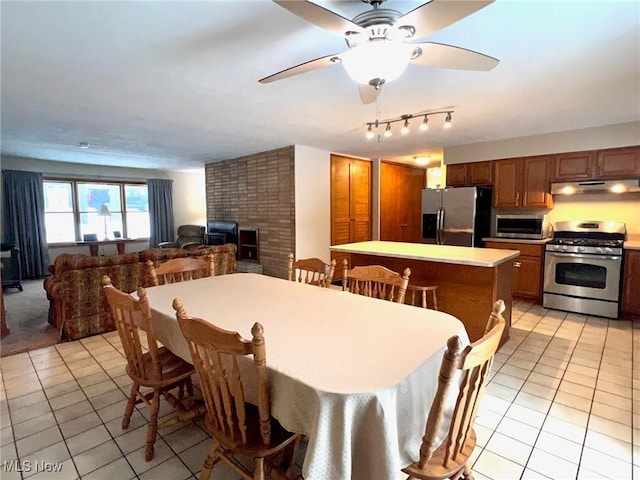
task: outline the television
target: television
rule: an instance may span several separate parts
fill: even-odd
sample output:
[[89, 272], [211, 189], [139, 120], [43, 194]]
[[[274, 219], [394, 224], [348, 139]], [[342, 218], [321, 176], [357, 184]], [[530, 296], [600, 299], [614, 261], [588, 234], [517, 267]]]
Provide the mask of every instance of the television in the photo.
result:
[[238, 226], [237, 222], [227, 221], [209, 221], [207, 224], [207, 245], [221, 245], [229, 243], [238, 244]]

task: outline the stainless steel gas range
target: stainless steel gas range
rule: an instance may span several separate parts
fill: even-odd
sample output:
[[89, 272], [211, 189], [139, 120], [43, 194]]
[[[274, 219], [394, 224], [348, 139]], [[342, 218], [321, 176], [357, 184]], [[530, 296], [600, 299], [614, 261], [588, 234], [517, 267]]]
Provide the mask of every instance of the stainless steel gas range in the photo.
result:
[[554, 238], [546, 244], [545, 257], [543, 300], [543, 307], [612, 318], [618, 318], [619, 314], [623, 255], [623, 246], [626, 230], [625, 224], [620, 222], [600, 221], [565, 221], [554, 224]]

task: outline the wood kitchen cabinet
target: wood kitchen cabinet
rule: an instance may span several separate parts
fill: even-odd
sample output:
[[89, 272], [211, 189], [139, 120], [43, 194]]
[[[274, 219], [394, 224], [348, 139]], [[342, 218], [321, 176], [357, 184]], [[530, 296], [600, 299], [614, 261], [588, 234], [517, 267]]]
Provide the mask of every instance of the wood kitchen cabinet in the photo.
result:
[[493, 177], [493, 166], [494, 162], [490, 161], [483, 161], [481, 162], [475, 162], [447, 165], [446, 172], [446, 185], [451, 187], [470, 186], [485, 186], [492, 185]]
[[485, 244], [486, 248], [506, 249], [513, 250], [518, 250], [522, 253], [513, 260], [512, 292], [514, 296], [525, 297], [541, 302], [544, 258], [544, 245], [516, 242], [497, 242], [487, 241]]
[[553, 205], [549, 189], [551, 158], [548, 156], [532, 157], [498, 160], [494, 162], [493, 179], [494, 208], [517, 208], [530, 209], [549, 208]]
[[[371, 240], [371, 225], [372, 221], [371, 208], [371, 162], [338, 155], [331, 155], [331, 245], [341, 244]], [[331, 257], [340, 263], [343, 258], [347, 258], [348, 254], [332, 252]], [[341, 278], [341, 268], [337, 268], [334, 279]]]
[[382, 161], [380, 167], [380, 240], [408, 242], [413, 242], [417, 243], [421, 241], [421, 213], [422, 190], [425, 186], [426, 180], [426, 169]]
[[552, 181], [563, 182], [598, 180], [634, 178], [640, 175], [640, 146], [629, 147], [559, 154], [555, 156]]
[[640, 314], [640, 250], [625, 250], [623, 282], [622, 303], [621, 309], [623, 313]]

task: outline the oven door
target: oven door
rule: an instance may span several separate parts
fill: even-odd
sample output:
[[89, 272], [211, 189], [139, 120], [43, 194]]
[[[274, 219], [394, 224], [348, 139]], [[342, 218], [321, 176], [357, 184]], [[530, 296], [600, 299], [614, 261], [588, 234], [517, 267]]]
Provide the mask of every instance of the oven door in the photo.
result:
[[593, 255], [576, 253], [547, 252], [545, 254], [544, 292], [617, 302], [619, 298], [622, 256]]

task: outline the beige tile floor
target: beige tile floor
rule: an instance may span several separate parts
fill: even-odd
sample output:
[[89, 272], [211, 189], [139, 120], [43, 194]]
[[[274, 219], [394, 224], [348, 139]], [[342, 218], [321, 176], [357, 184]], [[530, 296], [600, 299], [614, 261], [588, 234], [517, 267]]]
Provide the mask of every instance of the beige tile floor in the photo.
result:
[[[618, 321], [548, 310], [525, 302], [514, 305], [511, 339], [497, 354], [491, 379], [476, 422], [478, 444], [473, 457], [473, 469], [476, 479], [554, 478], [559, 479], [640, 479], [640, 321]], [[160, 430], [153, 462], [144, 462], [144, 441], [146, 433], [145, 407], [135, 414], [128, 430], [121, 430], [120, 423], [130, 382], [124, 371], [124, 359], [116, 332], [3, 358], [0, 364], [2, 387], [0, 391], [0, 479], [164, 479], [179, 480], [197, 478], [209, 441], [202, 424], [180, 425]], [[221, 480], [236, 479], [237, 475], [220, 465], [214, 471], [213, 477]], [[31, 471], [10, 472], [8, 466], [17, 460], [24, 466], [30, 461]], [[44, 471], [44, 465], [62, 465], [59, 472]], [[171, 413], [163, 406], [160, 415]]]

